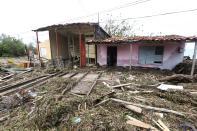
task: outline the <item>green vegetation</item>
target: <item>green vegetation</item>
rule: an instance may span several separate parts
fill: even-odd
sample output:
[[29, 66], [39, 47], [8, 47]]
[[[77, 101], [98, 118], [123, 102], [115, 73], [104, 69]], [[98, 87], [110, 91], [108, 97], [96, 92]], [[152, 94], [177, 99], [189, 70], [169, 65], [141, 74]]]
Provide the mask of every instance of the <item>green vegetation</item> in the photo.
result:
[[25, 44], [21, 41], [23, 40], [17, 39], [16, 38], [3, 34], [0, 37], [0, 57], [13, 57], [24, 56], [26, 51], [25, 50]]

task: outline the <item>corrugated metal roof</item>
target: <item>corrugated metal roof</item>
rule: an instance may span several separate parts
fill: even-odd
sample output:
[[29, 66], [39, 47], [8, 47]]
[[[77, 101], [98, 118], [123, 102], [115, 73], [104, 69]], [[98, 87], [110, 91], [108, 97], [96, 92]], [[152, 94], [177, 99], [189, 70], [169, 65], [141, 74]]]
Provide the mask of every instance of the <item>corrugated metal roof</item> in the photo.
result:
[[92, 40], [87, 42], [90, 44], [114, 44], [129, 43], [135, 42], [146, 41], [193, 41], [197, 40], [197, 36], [190, 36], [190, 37], [175, 35], [167, 35], [163, 36], [140, 36], [124, 37], [113, 37], [103, 40]]
[[97, 23], [92, 23], [86, 22], [88, 23], [70, 23], [64, 24], [52, 25], [44, 27], [39, 28], [32, 31], [44, 31], [56, 29], [59, 29], [67, 27], [78, 26], [94, 26], [99, 24]]

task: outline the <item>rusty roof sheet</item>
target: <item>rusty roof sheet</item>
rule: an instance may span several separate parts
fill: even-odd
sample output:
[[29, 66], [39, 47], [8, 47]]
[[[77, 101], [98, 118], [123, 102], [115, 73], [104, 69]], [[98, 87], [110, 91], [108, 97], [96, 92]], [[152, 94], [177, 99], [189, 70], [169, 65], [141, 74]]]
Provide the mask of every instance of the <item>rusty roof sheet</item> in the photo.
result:
[[91, 40], [87, 42], [90, 44], [114, 44], [129, 43], [133, 43], [143, 41], [195, 41], [197, 40], [197, 36], [190, 36], [190, 37], [175, 35], [166, 35], [164, 36], [140, 36], [124, 37], [114, 37], [108, 38], [104, 40]]
[[49, 30], [60, 29], [68, 27], [77, 26], [91, 26], [89, 27], [93, 26], [98, 25], [98, 23], [94, 23], [86, 22], [87, 23], [83, 22], [85, 23], [70, 23], [64, 24], [52, 25], [44, 27], [39, 28], [32, 31], [45, 31]]

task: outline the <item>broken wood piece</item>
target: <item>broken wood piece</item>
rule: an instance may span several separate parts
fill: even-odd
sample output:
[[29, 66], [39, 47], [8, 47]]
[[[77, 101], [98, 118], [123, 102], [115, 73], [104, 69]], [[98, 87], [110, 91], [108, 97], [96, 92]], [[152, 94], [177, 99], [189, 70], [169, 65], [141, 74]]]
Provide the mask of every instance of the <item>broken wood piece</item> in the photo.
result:
[[153, 119], [151, 120], [163, 131], [164, 129], [158, 122]]
[[90, 88], [89, 92], [87, 93], [87, 97], [89, 95], [96, 84], [102, 73], [103, 72], [100, 72], [97, 78], [94, 82]]
[[168, 90], [183, 90], [183, 86], [171, 85], [165, 84], [162, 84], [156, 88], [158, 89], [167, 91]]
[[111, 87], [108, 83], [104, 82], [102, 82], [104, 85], [111, 89]]
[[176, 111], [163, 108], [154, 107], [140, 104], [135, 103], [131, 102], [124, 101], [119, 99], [113, 98], [109, 98], [113, 101], [118, 102], [122, 104], [131, 105], [137, 106], [143, 108], [150, 110], [160, 111], [161, 112], [172, 113], [178, 115], [183, 116], [185, 115], [181, 112]]
[[190, 92], [191, 95], [197, 95], [197, 92]]
[[110, 100], [109, 98], [107, 99], [106, 99], [102, 101], [95, 105], [95, 107], [100, 105]]
[[127, 115], [128, 120], [129, 119], [126, 123], [131, 125], [143, 128], [148, 129], [155, 131], [157, 131], [159, 130], [149, 124], [143, 122], [137, 119]]
[[170, 131], [168, 127], [159, 119], [157, 122], [159, 122], [157, 123], [163, 127], [163, 131]]
[[112, 86], [110, 87], [112, 88], [116, 88], [126, 86], [133, 84], [131, 83], [126, 83], [128, 84], [123, 84]]
[[6, 121], [9, 117], [9, 115], [7, 115], [5, 116], [0, 118], [0, 122]]
[[85, 97], [81, 95], [80, 95], [70, 92], [70, 94], [80, 97]]
[[140, 114], [142, 113], [142, 108], [132, 105], [124, 105], [124, 107], [130, 110]]
[[134, 97], [131, 98], [135, 98], [134, 99], [142, 102], [146, 102], [146, 98], [136, 97], [138, 96]]
[[145, 93], [151, 93], [155, 91], [127, 91], [132, 94]]

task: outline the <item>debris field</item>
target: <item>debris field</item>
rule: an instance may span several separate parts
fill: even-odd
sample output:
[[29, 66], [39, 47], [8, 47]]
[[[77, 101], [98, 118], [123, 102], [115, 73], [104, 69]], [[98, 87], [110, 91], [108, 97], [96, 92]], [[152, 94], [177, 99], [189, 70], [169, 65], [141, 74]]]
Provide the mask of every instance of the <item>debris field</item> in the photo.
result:
[[[77, 130], [127, 130], [131, 131], [146, 130], [159, 130], [163, 131], [176, 130], [196, 130], [197, 126], [196, 118], [197, 120], [197, 84], [195, 79], [191, 81], [185, 81], [185, 77], [180, 79], [172, 72], [153, 69], [137, 68], [132, 68], [131, 70], [123, 68], [104, 68], [88, 67], [90, 68], [74, 69], [36, 69], [1, 80], [7, 75], [1, 75], [0, 88], [0, 92], [1, 96], [0, 101], [0, 130], [7, 130]], [[173, 79], [169, 76], [174, 76]]]

